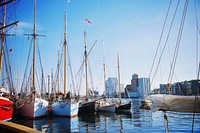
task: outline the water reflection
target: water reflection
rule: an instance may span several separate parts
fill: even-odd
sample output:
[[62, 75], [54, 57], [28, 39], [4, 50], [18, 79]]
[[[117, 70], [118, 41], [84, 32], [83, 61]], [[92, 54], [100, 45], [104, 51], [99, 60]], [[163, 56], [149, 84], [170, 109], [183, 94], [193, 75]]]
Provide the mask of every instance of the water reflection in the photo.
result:
[[78, 117], [73, 118], [59, 117], [54, 116], [52, 117], [47, 117], [39, 119], [31, 120], [33, 119], [26, 120], [28, 119], [20, 120], [16, 121], [15, 123], [16, 123], [30, 127], [43, 132], [44, 133], [56, 133], [73, 132], [79, 132], [79, 124]]
[[[140, 100], [133, 100], [132, 110], [127, 111], [112, 113], [98, 112], [94, 114], [86, 114], [74, 118], [56, 117], [48, 117], [36, 120], [25, 120], [15, 121], [17, 123], [31, 127], [41, 131], [45, 133], [52, 133], [75, 132], [134, 132], [153, 132], [151, 133], [160, 132], [165, 132], [164, 121], [164, 113], [160, 111], [154, 112], [140, 109]], [[190, 131], [190, 133], [192, 129], [193, 113], [183, 113], [171, 112], [167, 112], [169, 127], [169, 132], [185, 132]], [[200, 123], [200, 114], [195, 114], [194, 125], [194, 132], [200, 131], [200, 127], [198, 123]]]

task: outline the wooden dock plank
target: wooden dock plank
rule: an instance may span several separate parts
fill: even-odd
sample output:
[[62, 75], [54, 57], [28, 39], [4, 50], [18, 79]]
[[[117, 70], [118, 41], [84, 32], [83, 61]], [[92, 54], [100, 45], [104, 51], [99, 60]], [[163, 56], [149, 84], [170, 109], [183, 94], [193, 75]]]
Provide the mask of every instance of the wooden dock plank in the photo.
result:
[[0, 121], [0, 131], [6, 132], [21, 133], [41, 133], [41, 131], [38, 131], [28, 127], [18, 124], [10, 122], [8, 122]]

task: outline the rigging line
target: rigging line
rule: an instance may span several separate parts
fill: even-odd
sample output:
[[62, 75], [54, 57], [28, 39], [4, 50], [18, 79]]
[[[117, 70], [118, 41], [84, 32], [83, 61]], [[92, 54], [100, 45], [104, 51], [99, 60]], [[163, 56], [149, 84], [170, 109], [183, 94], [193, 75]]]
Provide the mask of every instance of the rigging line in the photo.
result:
[[71, 62], [71, 60], [69, 52], [69, 45], [67, 45], [67, 51], [68, 59], [69, 67], [72, 79], [73, 90], [76, 95], [75, 89], [75, 86], [73, 72]]
[[172, 82], [173, 74], [174, 76], [174, 71], [175, 67], [178, 54], [178, 52], [179, 48], [182, 35], [184, 24], [187, 11], [187, 7], [188, 7], [189, 0], [186, 0], [185, 3], [185, 4], [182, 17], [181, 22], [179, 29], [178, 37], [176, 43], [176, 47], [174, 53], [173, 60], [171, 65], [170, 72], [168, 79], [168, 83], [171, 83]]
[[[30, 54], [31, 54], [32, 45], [30, 45], [29, 51], [27, 59], [27, 64], [26, 65], [24, 74], [22, 82], [21, 90], [22, 92], [23, 85], [25, 81], [26, 76], [29, 63]], [[32, 40], [33, 42], [33, 37]]]
[[197, 93], [199, 88], [198, 83], [199, 85], [199, 81], [200, 67], [200, 63], [199, 61], [198, 73], [197, 78], [197, 82], [195, 86], [196, 86], [195, 100], [194, 105], [193, 119], [192, 122], [192, 133], [193, 133], [194, 125], [195, 114], [196, 106], [197, 100], [196, 102], [197, 98]]
[[171, 6], [172, 0], [171, 0], [168, 7], [167, 13], [165, 18], [163, 27], [161, 33], [159, 41], [157, 47], [155, 55], [153, 61], [150, 71], [149, 76], [150, 77], [152, 72], [155, 61], [155, 59], [156, 59], [159, 47], [160, 47], [163, 34], [165, 27], [168, 16], [169, 12]]
[[[41, 66], [41, 72], [44, 73], [44, 71], [42, 63], [41, 56], [39, 48], [39, 44], [38, 46], [37, 44], [37, 50], [39, 58], [40, 68]], [[38, 44], [38, 42], [36, 43]]]
[[[47, 89], [42, 87], [46, 87], [44, 86], [43, 86], [45, 82], [44, 75], [44, 71], [42, 63], [41, 56], [39, 48], [39, 45], [36, 46], [38, 47], [37, 50], [39, 58], [40, 68], [41, 66], [41, 71], [42, 79], [41, 79], [43, 83], [41, 83], [41, 94], [43, 90], [44, 91], [43, 89]], [[38, 45], [38, 42], [37, 43]]]
[[179, 6], [180, 0], [179, 0], [176, 6], [176, 9], [175, 9], [173, 17], [171, 23], [168, 33], [165, 43], [160, 56], [159, 59], [158, 63], [156, 67], [155, 72], [153, 76], [151, 84], [152, 84], [155, 77], [157, 71], [160, 64], [160, 62], [161, 60], [165, 49], [169, 38], [169, 36], [171, 32], [172, 27], [174, 23], [175, 18], [177, 11], [177, 10]]
[[[80, 72], [79, 77], [78, 76], [76, 87], [78, 91], [78, 93], [80, 93], [81, 83], [82, 85], [83, 72], [83, 67]], [[83, 58], [82, 60], [84, 60], [84, 55]], [[79, 83], [79, 84], [78, 85], [78, 83]]]
[[[97, 41], [96, 39], [95, 41], [88, 53], [87, 52], [86, 58], [88, 58], [88, 57], [95, 45]], [[75, 77], [77, 77], [78, 74], [86, 61], [85, 59], [84, 59], [81, 65], [81, 66], [78, 71]]]
[[89, 71], [90, 76], [91, 80], [90, 78], [91, 82], [91, 86], [93, 93], [94, 91], [94, 85], [93, 78], [92, 74], [91, 67], [89, 60], [88, 59]]
[[8, 72], [7, 72], [9, 76], [9, 78], [8, 76], [9, 80], [10, 84], [9, 82], [11, 88], [10, 88], [13, 93], [15, 93], [14, 90], [13, 86], [14, 87], [13, 82], [13, 78], [12, 74], [13, 76], [12, 72], [11, 65], [10, 57], [8, 52], [8, 48], [7, 45], [5, 46], [7, 50], [6, 51], [7, 56], [8, 60]]
[[198, 76], [198, 31], [200, 35], [200, 33], [198, 23], [198, 19], [197, 15], [198, 17], [197, 13], [196, 2], [196, 0], [194, 0], [195, 13], [196, 25], [196, 62], [197, 66], [196, 64], [196, 71]]

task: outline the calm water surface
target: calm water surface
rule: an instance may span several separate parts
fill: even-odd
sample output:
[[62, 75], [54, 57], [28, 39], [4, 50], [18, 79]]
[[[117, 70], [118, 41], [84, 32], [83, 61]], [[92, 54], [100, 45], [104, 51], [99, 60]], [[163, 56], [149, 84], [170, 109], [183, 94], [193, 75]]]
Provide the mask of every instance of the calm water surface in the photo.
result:
[[54, 117], [44, 118], [36, 120], [23, 120], [15, 122], [37, 129], [45, 133], [53, 133], [76, 132], [106, 132], [111, 133], [115, 132], [116, 133], [121, 132], [128, 133], [135, 132], [133, 133], [142, 132], [161, 133], [166, 132], [165, 124], [166, 125], [168, 124], [168, 131], [172, 133], [174, 132], [183, 133], [189, 132], [200, 133], [200, 114], [195, 114], [194, 125], [192, 130], [193, 118], [193, 113], [183, 113], [171, 112], [167, 112], [168, 123], [165, 123], [164, 118], [164, 113], [160, 111], [155, 112], [143, 110], [139, 109], [140, 104], [140, 100], [135, 100], [134, 98], [131, 111], [127, 112], [113, 113], [103, 113], [89, 114], [73, 118]]

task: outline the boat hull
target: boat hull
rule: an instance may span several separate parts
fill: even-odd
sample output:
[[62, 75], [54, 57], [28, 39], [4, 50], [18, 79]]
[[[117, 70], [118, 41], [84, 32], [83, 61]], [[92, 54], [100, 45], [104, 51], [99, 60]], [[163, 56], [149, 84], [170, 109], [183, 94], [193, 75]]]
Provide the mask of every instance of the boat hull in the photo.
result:
[[35, 101], [28, 100], [23, 103], [17, 108], [17, 112], [16, 112], [18, 116], [22, 117], [31, 118], [36, 118], [44, 116], [46, 116], [48, 111], [48, 101], [45, 100], [40, 98], [36, 98]]
[[112, 105], [104, 105], [99, 107], [97, 111], [102, 112], [115, 112], [115, 104], [110, 104]]
[[130, 102], [125, 102], [120, 104], [116, 104], [115, 108], [117, 112], [118, 111], [129, 110], [131, 109], [131, 102], [129, 101]]
[[54, 115], [60, 116], [71, 117], [76, 117], [78, 114], [79, 106], [79, 102], [75, 101], [71, 102], [71, 100], [61, 100], [63, 101], [58, 101], [51, 105], [51, 113], [49, 114]]
[[4, 97], [0, 97], [0, 120], [5, 121], [10, 121], [12, 119], [13, 109], [13, 102], [9, 100], [9, 99]]
[[90, 113], [94, 113], [96, 111], [95, 102], [96, 101], [87, 101], [89, 102], [84, 102], [80, 103], [79, 108], [78, 114]]

